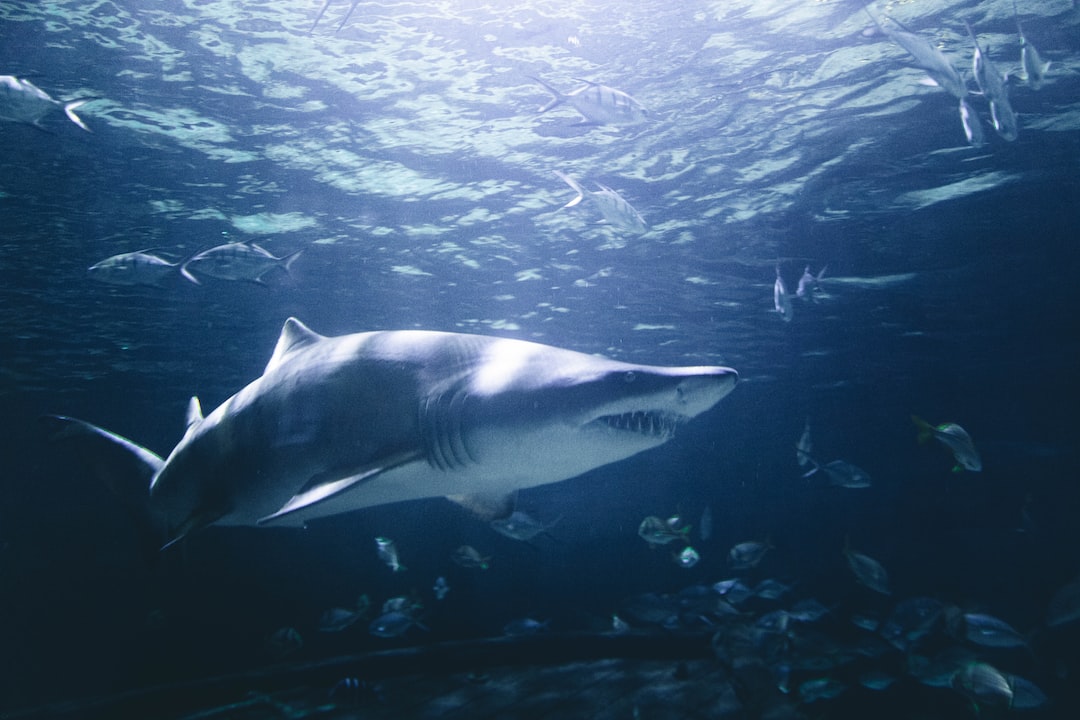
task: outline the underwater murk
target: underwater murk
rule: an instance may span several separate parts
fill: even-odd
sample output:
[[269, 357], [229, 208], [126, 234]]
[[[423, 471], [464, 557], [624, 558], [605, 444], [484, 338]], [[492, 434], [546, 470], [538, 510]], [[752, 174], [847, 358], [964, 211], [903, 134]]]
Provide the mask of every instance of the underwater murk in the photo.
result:
[[437, 1], [282, 0], [0, 0], [0, 59], [0, 718], [1075, 718], [1080, 710], [1080, 438], [1076, 277], [1080, 277], [1080, 11], [1073, 0], [845, 0]]

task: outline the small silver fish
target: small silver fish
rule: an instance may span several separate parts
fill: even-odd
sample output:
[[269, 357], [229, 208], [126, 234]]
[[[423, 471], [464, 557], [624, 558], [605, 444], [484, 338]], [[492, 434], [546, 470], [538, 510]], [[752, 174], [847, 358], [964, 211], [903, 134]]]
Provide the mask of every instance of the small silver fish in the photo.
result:
[[451, 556], [451, 560], [458, 565], [465, 568], [485, 570], [489, 568], [492, 559], [491, 556], [482, 556], [480, 552], [473, 547], [468, 545], [462, 545], [455, 550]]
[[436, 580], [433, 589], [436, 599], [440, 601], [444, 599], [448, 593], [450, 589], [445, 577], [439, 576]]
[[409, 613], [394, 610], [383, 614], [371, 621], [369, 625], [369, 633], [377, 637], [386, 638], [392, 638], [401, 636], [414, 626], [426, 630], [428, 629]]
[[973, 147], [982, 147], [985, 143], [985, 136], [983, 132], [982, 125], [977, 115], [963, 97], [959, 102], [959, 110], [966, 138], [969, 144]]
[[399, 561], [397, 549], [395, 544], [391, 539], [379, 536], [375, 538], [378, 557], [394, 572], [401, 572], [406, 570], [405, 566], [401, 565]]
[[75, 110], [94, 98], [85, 98], [65, 103], [54, 99], [30, 81], [9, 75], [0, 75], [0, 120], [25, 123], [44, 129], [40, 122], [43, 117], [61, 107], [68, 119], [86, 132], [91, 132], [90, 128], [75, 114]]
[[564, 94], [546, 82], [535, 77], [527, 76], [532, 80], [543, 86], [553, 97], [551, 101], [540, 108], [538, 112], [542, 113], [564, 103], [572, 107], [583, 116], [582, 124], [634, 125], [648, 119], [648, 110], [634, 98], [625, 92], [600, 84], [584, 80], [579, 80], [584, 84], [568, 93]]
[[676, 515], [664, 520], [654, 516], [648, 516], [639, 524], [638, 533], [650, 546], [666, 545], [676, 540], [685, 541], [690, 530], [690, 525], [682, 526], [680, 517]]
[[115, 255], [100, 261], [88, 268], [88, 276], [96, 281], [108, 284], [124, 286], [145, 285], [158, 285], [171, 274], [180, 270], [181, 263], [170, 262], [146, 250]]
[[698, 534], [701, 541], [706, 541], [711, 538], [713, 531], [713, 514], [710, 506], [706, 505], [702, 512], [699, 524]]
[[854, 551], [845, 543], [844, 551], [849, 567], [855, 575], [858, 581], [870, 589], [885, 595], [890, 595], [891, 591], [889, 587], [888, 575], [885, 569], [879, 562], [868, 556]]
[[339, 632], [346, 629], [354, 624], [362, 616], [359, 612], [343, 608], [332, 608], [323, 612], [319, 618], [318, 629], [321, 632]]
[[605, 219], [614, 226], [626, 231], [640, 234], [647, 231], [648, 227], [640, 213], [614, 190], [597, 182], [598, 191], [588, 191], [575, 180], [562, 172], [555, 169], [554, 173], [579, 194], [562, 208], [569, 208], [577, 205], [587, 196], [597, 207]]
[[525, 541], [531, 540], [541, 533], [548, 533], [548, 530], [561, 520], [561, 515], [550, 523], [546, 525], [540, 522], [523, 512], [516, 511], [506, 518], [499, 518], [490, 522], [490, 526], [499, 533], [514, 540]]
[[778, 264], [776, 267], [776, 278], [774, 284], [774, 309], [781, 317], [786, 322], [790, 322], [793, 317], [793, 308], [790, 296], [780, 272], [780, 268]]
[[835, 460], [823, 465], [808, 454], [804, 454], [813, 466], [811, 470], [805, 473], [802, 477], [810, 477], [820, 471], [824, 471], [829, 481], [829, 485], [851, 489], [860, 489], [869, 487], [873, 484], [871, 478], [867, 472], [855, 465], [843, 460]]
[[1025, 647], [1027, 642], [1022, 635], [1009, 624], [995, 617], [979, 613], [966, 613], [959, 617], [955, 624], [954, 633], [964, 637], [971, 642], [986, 647], [997, 647], [1002, 648]]
[[1046, 74], [1051, 66], [1051, 62], [1042, 60], [1036, 48], [1029, 42], [1024, 33], [1020, 23], [1015, 0], [1013, 1], [1014, 16], [1021, 42], [1021, 67], [1018, 75], [1020, 79], [1024, 81], [1034, 90], [1038, 90], [1044, 82]]
[[217, 246], [196, 254], [184, 263], [181, 268], [181, 274], [190, 281], [198, 283], [191, 270], [220, 279], [234, 281], [241, 280], [264, 284], [263, 276], [273, 268], [280, 267], [288, 273], [293, 262], [299, 257], [303, 250], [299, 250], [282, 257], [276, 257], [260, 246], [252, 242], [234, 242]]
[[807, 467], [813, 464], [811, 454], [813, 448], [809, 418], [807, 418], [804, 425], [804, 428], [796, 444], [796, 458], [800, 467]]
[[814, 300], [814, 293], [819, 289], [820, 283], [828, 266], [823, 266], [819, 272], [815, 275], [809, 271], [811, 266], [807, 265], [797, 285], [796, 296], [802, 299], [808, 298]]
[[970, 436], [964, 428], [957, 424], [951, 422], [933, 426], [921, 418], [913, 415], [912, 419], [918, 430], [918, 442], [923, 443], [932, 437], [940, 442], [951, 450], [957, 464], [953, 469], [955, 473], [965, 469], [972, 472], [979, 472], [982, 468], [981, 458]]
[[688, 546], [679, 553], [673, 555], [674, 562], [681, 567], [687, 569], [696, 565], [701, 560], [699, 553], [693, 548]]
[[867, 13], [884, 34], [908, 52], [915, 60], [916, 64], [926, 72], [933, 83], [951, 94], [958, 99], [964, 98], [968, 93], [967, 86], [958, 70], [944, 54], [921, 37], [905, 29], [892, 17], [887, 18], [901, 29], [883, 26], [867, 9]]
[[737, 544], [730, 549], [729, 554], [729, 558], [734, 569], [748, 569], [757, 566], [761, 561], [767, 552], [774, 546], [767, 540], [762, 542], [756, 541], [748, 541]]
[[504, 634], [510, 636], [524, 636], [537, 634], [548, 629], [551, 620], [541, 622], [531, 618], [522, 618], [510, 622], [505, 625], [503, 629]]
[[954, 674], [952, 682], [953, 687], [963, 693], [980, 706], [992, 708], [1008, 708], [1012, 705], [1013, 691], [1006, 677], [999, 671], [991, 665], [980, 662], [973, 662], [967, 664]]
[[972, 61], [973, 74], [977, 84], [990, 104], [991, 116], [995, 129], [1002, 138], [1008, 141], [1016, 140], [1018, 133], [1018, 121], [1009, 101], [1007, 85], [1007, 76], [996, 68], [982, 49], [970, 25], [965, 20], [965, 24], [974, 46]]
[[[312, 25], [308, 31], [308, 35], [313, 32], [323, 17], [332, 0], [324, 0], [323, 4], [318, 12], [316, 17]], [[360, 0], [352, 0], [351, 6], [339, 23], [336, 29], [337, 32], [340, 32], [348, 21], [358, 5]]]
[[292, 654], [303, 647], [303, 642], [302, 637], [296, 629], [291, 627], [282, 627], [267, 637], [264, 645], [266, 650], [274, 660], [280, 660]]

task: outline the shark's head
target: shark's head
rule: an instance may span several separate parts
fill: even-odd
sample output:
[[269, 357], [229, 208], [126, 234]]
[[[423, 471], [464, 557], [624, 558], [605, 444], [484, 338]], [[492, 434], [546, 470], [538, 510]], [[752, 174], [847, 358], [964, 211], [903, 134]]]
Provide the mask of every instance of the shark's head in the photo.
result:
[[710, 409], [733, 389], [739, 375], [732, 369], [718, 366], [666, 367], [632, 364], [521, 341], [495, 341], [458, 391], [434, 404], [425, 421], [429, 461], [447, 469], [480, 465], [494, 482], [511, 479], [525, 487], [569, 478], [662, 444], [671, 438], [677, 425]]

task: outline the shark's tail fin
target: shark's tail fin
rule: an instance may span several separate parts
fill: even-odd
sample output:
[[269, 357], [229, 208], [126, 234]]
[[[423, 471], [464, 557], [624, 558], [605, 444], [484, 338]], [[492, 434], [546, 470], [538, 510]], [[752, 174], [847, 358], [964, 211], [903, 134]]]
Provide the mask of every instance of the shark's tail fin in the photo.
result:
[[548, 103], [540, 108], [537, 113], [543, 113], [555, 107], [564, 102], [566, 96], [548, 83], [534, 76], [526, 76], [530, 79], [544, 87], [554, 98]]
[[76, 115], [74, 111], [86, 103], [96, 98], [84, 98], [66, 103], [63, 107], [64, 111], [69, 120], [70, 120], [82, 129], [88, 132], [93, 131], [83, 122], [81, 118]]
[[583, 200], [586, 192], [584, 188], [575, 180], [569, 176], [557, 170], [552, 171], [576, 192], [577, 196], [565, 205], [562, 208], [567, 208], [575, 206]]
[[145, 538], [145, 546], [155, 552], [161, 546], [166, 534], [163, 520], [153, 512], [149, 502], [150, 481], [163, 465], [163, 460], [156, 454], [118, 435], [86, 422], [65, 416], [44, 416], [39, 420], [51, 440], [68, 448], [84, 462], [92, 474], [118, 498], [135, 521], [140, 534]]

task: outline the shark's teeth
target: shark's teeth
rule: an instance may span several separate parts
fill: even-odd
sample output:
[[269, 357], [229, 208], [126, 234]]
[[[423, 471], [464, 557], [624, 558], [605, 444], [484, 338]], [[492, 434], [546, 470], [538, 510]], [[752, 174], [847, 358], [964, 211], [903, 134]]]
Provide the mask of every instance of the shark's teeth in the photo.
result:
[[655, 411], [635, 411], [616, 415], [608, 415], [598, 418], [595, 422], [602, 423], [613, 429], [633, 432], [644, 435], [661, 438], [668, 438], [672, 436], [676, 426], [680, 420], [679, 416]]

